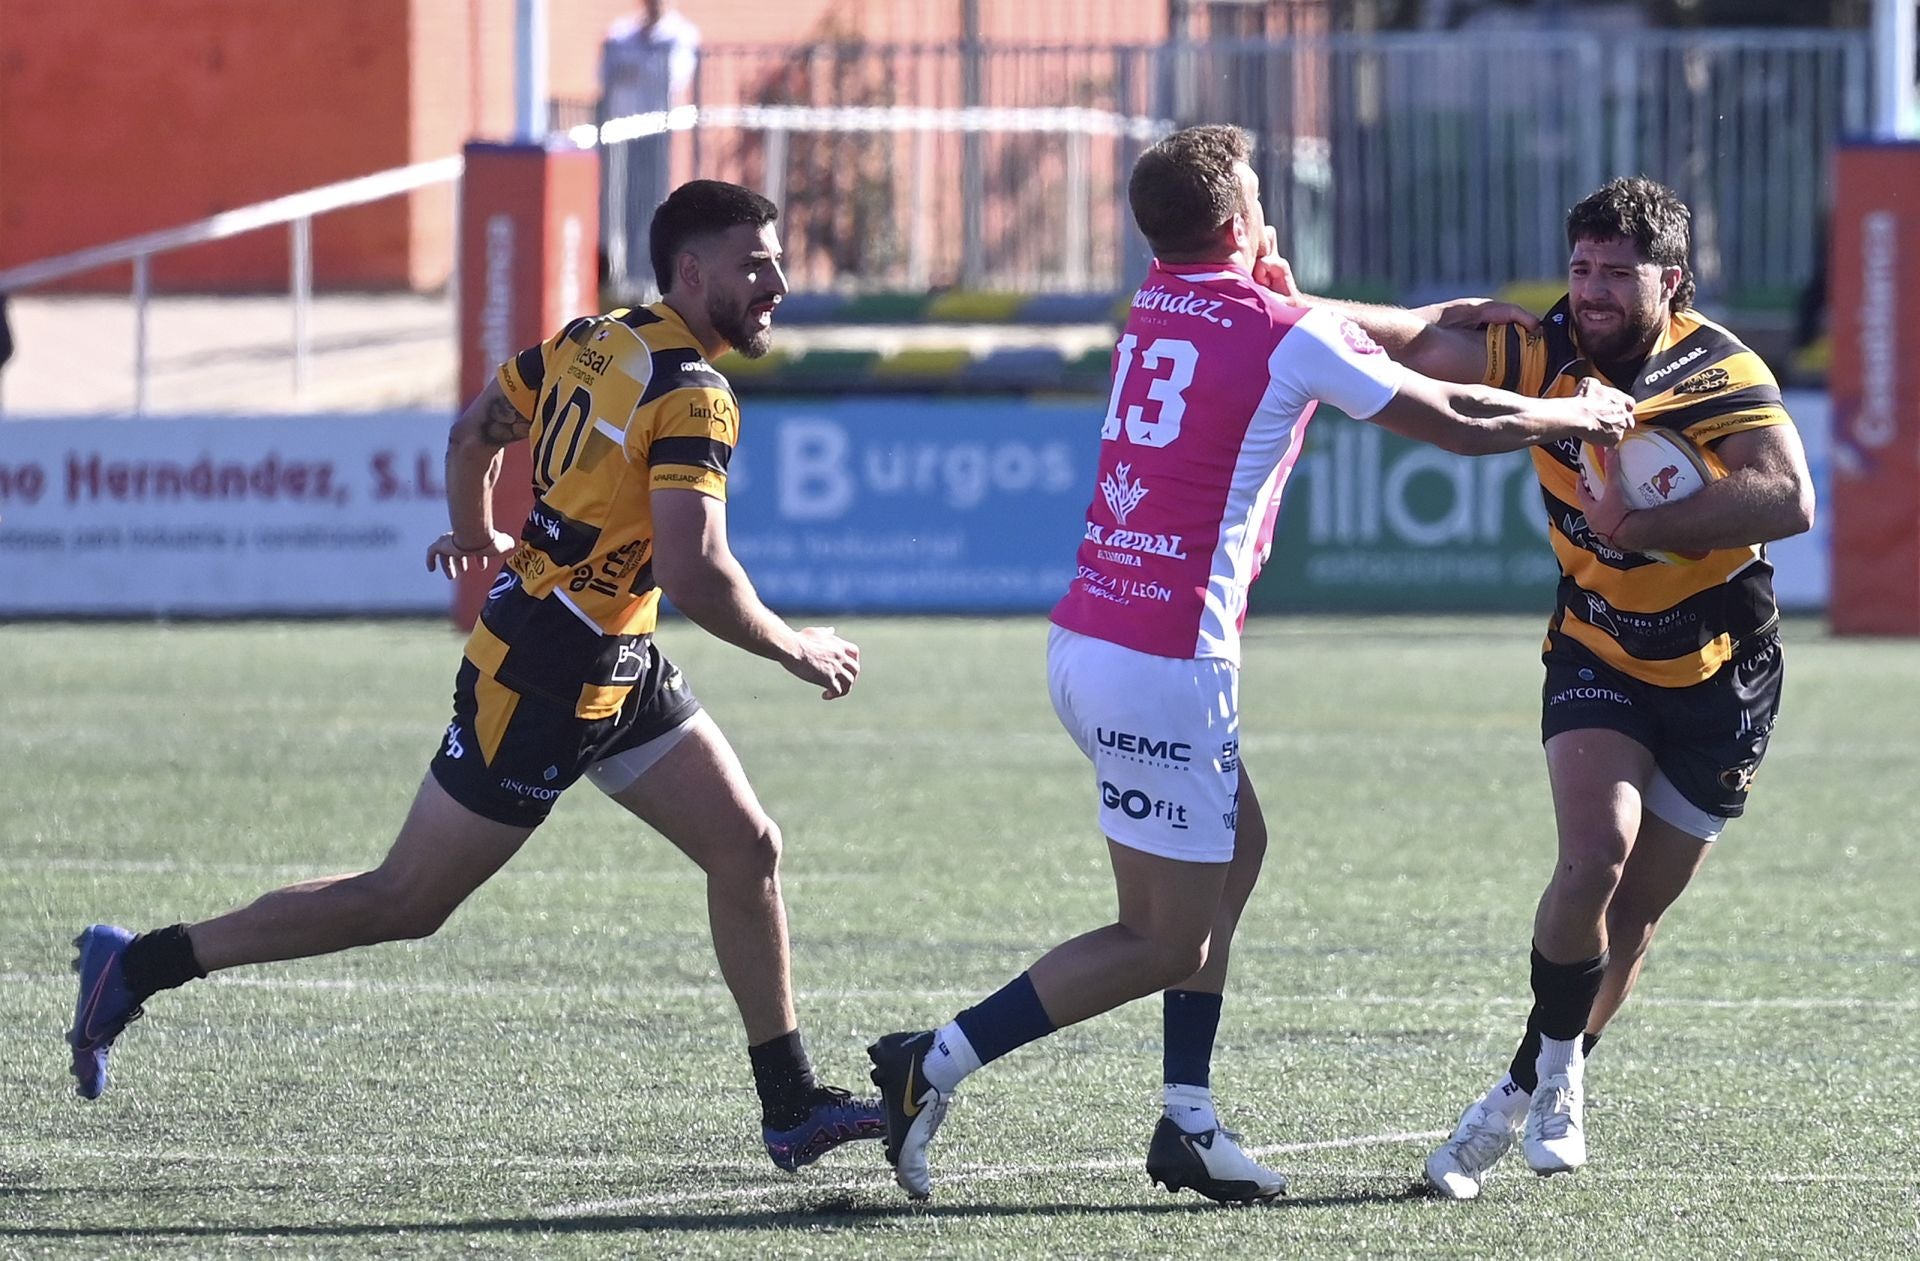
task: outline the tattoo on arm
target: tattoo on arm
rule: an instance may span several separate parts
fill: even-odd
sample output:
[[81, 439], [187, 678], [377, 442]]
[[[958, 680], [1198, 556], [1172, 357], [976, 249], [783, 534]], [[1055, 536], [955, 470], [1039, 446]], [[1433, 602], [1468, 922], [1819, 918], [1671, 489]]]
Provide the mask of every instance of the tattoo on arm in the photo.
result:
[[497, 395], [490, 400], [480, 425], [480, 436], [489, 446], [502, 447], [526, 438], [530, 430], [530, 421], [519, 413], [510, 401], [503, 395]]

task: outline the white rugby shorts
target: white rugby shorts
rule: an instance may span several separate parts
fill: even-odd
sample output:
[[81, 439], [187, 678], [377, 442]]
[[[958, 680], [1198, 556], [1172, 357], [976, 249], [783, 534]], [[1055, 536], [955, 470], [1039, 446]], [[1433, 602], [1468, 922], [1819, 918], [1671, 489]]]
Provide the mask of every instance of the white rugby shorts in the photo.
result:
[[1146, 654], [1054, 625], [1048, 643], [1049, 688], [1056, 714], [1095, 768], [1100, 826], [1110, 840], [1156, 856], [1195, 863], [1225, 863], [1233, 859], [1239, 783], [1237, 665], [1222, 659], [1175, 659]]

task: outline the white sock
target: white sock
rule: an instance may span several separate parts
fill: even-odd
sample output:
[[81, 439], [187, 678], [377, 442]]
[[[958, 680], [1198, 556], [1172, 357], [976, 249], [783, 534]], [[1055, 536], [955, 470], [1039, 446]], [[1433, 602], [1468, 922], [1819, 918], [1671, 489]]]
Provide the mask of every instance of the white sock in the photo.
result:
[[1487, 1107], [1514, 1122], [1526, 1112], [1530, 1102], [1530, 1093], [1519, 1086], [1509, 1074], [1503, 1074], [1502, 1079], [1483, 1097]]
[[1166, 1083], [1164, 1087], [1164, 1101], [1165, 1115], [1174, 1120], [1185, 1133], [1196, 1135], [1220, 1127], [1210, 1089], [1202, 1086], [1184, 1084]]
[[957, 1022], [950, 1022], [935, 1032], [934, 1046], [925, 1054], [923, 1068], [927, 1081], [943, 1094], [951, 1093], [964, 1078], [982, 1067], [980, 1059]]
[[1565, 1041], [1542, 1036], [1541, 1049], [1536, 1060], [1536, 1069], [1540, 1082], [1557, 1075], [1564, 1075], [1577, 1084], [1583, 1073], [1583, 1061], [1580, 1036]]

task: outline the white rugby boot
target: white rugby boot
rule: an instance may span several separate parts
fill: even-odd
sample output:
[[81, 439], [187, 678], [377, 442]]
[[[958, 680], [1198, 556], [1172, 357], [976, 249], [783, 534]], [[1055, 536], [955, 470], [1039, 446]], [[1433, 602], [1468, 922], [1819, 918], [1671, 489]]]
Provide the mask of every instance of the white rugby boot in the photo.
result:
[[1523, 1153], [1530, 1168], [1543, 1176], [1576, 1170], [1587, 1161], [1587, 1148], [1583, 1126], [1583, 1074], [1577, 1071], [1557, 1074], [1541, 1079], [1531, 1097], [1523, 1132]]
[[1509, 1151], [1519, 1133], [1518, 1115], [1500, 1107], [1496, 1098], [1501, 1088], [1496, 1087], [1494, 1092], [1477, 1100], [1465, 1110], [1451, 1137], [1427, 1157], [1424, 1168], [1427, 1183], [1441, 1196], [1456, 1200], [1471, 1200], [1479, 1195], [1489, 1172]]

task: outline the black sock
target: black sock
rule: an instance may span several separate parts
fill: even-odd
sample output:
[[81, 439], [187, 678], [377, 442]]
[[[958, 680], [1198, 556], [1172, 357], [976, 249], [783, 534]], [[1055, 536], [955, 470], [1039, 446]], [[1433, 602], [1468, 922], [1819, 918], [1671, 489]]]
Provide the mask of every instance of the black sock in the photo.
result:
[[1589, 1032], [1582, 1035], [1582, 1059], [1590, 1057], [1602, 1034]]
[[137, 935], [125, 950], [121, 963], [123, 977], [136, 1002], [143, 1002], [154, 993], [184, 985], [189, 980], [203, 978], [207, 975], [195, 956], [184, 924], [176, 924], [165, 928]]
[[1592, 959], [1569, 964], [1554, 964], [1534, 949], [1531, 953], [1531, 977], [1534, 1000], [1524, 1034], [1508, 1070], [1514, 1083], [1530, 1093], [1537, 1087], [1537, 1061], [1543, 1036], [1564, 1040], [1584, 1035], [1584, 1029], [1605, 972], [1607, 957], [1605, 952]]
[[777, 1129], [790, 1129], [806, 1119], [819, 1088], [800, 1031], [795, 1030], [747, 1049], [762, 1109], [764, 1125]]

